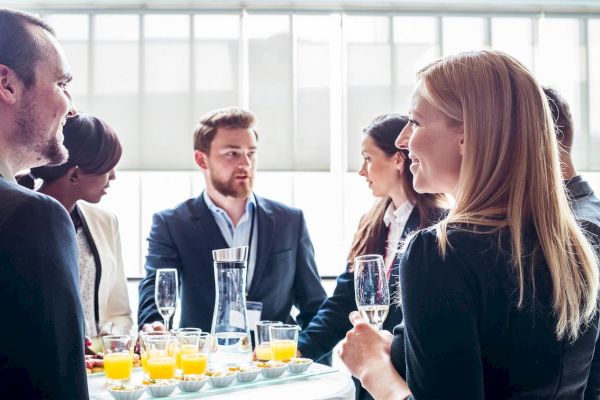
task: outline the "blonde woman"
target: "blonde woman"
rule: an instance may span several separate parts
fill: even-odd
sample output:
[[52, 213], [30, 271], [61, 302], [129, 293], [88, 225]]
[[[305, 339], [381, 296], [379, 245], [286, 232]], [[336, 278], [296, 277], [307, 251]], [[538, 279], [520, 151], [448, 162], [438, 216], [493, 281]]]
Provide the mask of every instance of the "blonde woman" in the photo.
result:
[[553, 124], [544, 94], [532, 75], [516, 60], [500, 52], [480, 51], [443, 58], [427, 66], [419, 72], [410, 112], [411, 123], [400, 134], [396, 144], [409, 149], [415, 189], [420, 193], [449, 192], [456, 198], [455, 208], [436, 227], [418, 232], [406, 247], [400, 266], [400, 278], [405, 327], [391, 343], [354, 315], [350, 316], [356, 326], [348, 335], [341, 352], [342, 360], [375, 398], [513, 398], [580, 398], [598, 395], [598, 388], [587, 384], [589, 375], [599, 368], [591, 362], [598, 336], [598, 262], [594, 251], [571, 214], [563, 188]]

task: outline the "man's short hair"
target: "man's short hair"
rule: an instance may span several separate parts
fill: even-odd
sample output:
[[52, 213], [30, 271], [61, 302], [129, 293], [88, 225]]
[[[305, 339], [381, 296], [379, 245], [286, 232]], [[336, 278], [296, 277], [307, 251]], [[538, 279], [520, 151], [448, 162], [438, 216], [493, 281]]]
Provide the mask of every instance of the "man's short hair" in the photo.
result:
[[573, 122], [569, 106], [565, 99], [553, 88], [549, 87], [544, 87], [543, 89], [548, 101], [552, 115], [553, 120], [555, 124], [555, 132], [557, 140], [563, 149], [570, 151], [573, 141]]
[[23, 82], [26, 88], [31, 87], [35, 82], [35, 69], [38, 62], [46, 56], [48, 47], [48, 43], [43, 42], [40, 38], [33, 34], [28, 28], [31, 25], [40, 27], [55, 37], [55, 33], [52, 27], [38, 17], [24, 12], [7, 9], [0, 9], [0, 64], [4, 65], [12, 69], [15, 73]]
[[251, 129], [258, 141], [258, 135], [255, 129], [252, 129], [255, 122], [255, 117], [250, 111], [236, 107], [229, 107], [211, 111], [201, 117], [199, 122], [194, 132], [194, 149], [202, 152], [208, 154], [210, 153], [210, 146], [219, 128], [231, 129], [232, 128]]

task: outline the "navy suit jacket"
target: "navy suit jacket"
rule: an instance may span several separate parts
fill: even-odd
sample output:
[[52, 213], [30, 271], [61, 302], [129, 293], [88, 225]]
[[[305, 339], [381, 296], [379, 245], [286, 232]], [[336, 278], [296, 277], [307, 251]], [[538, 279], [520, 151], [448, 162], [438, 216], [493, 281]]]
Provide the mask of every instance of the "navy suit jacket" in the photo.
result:
[[87, 380], [84, 359], [84, 334], [83, 313], [79, 296], [79, 276], [74, 227], [65, 209], [56, 201], [47, 196], [19, 186], [0, 177], [0, 315], [5, 323], [0, 342], [0, 398], [37, 399], [41, 398], [64, 399], [88, 399]]
[[[333, 348], [345, 335], [352, 327], [348, 317], [351, 311], [357, 311], [354, 289], [354, 274], [346, 269], [337, 279], [336, 287], [332, 296], [323, 303], [318, 313], [307, 328], [300, 333], [298, 347], [303, 356], [319, 360], [330, 353]], [[396, 325], [400, 324], [403, 318], [401, 307], [395, 301], [399, 284], [399, 258], [396, 257], [391, 270], [389, 284], [392, 304], [382, 328], [391, 332]], [[411, 213], [404, 228], [401, 238], [417, 229], [420, 221], [418, 209], [415, 207]], [[384, 254], [388, 232], [384, 232], [379, 242], [379, 254]], [[434, 219], [440, 218], [441, 210], [436, 213]]]
[[[171, 209], [156, 213], [148, 240], [149, 246], [145, 265], [147, 276], [140, 282], [138, 320], [141, 328], [145, 322], [162, 321], [154, 302], [155, 273], [158, 268], [173, 267], [178, 269], [181, 301], [181, 327], [198, 327], [210, 332], [214, 308], [215, 290], [212, 249], [229, 248], [201, 194]], [[258, 239], [257, 258], [253, 278], [247, 294], [247, 300], [263, 302], [261, 319], [294, 322], [289, 312], [294, 304], [298, 309], [297, 322], [304, 328], [316, 313], [326, 296], [315, 264], [313, 247], [309, 237], [302, 211], [255, 195], [257, 203], [257, 225]]]

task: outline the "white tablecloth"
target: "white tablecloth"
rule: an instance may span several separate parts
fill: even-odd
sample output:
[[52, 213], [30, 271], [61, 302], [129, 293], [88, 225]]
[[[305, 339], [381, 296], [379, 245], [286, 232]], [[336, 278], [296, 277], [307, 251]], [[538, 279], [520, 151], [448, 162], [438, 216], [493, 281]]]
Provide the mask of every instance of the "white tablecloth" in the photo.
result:
[[[233, 385], [228, 388], [216, 391], [207, 383], [200, 392], [192, 393], [185, 393], [176, 389], [167, 399], [189, 399], [209, 397], [221, 400], [255, 400], [276, 399], [289, 400], [299, 398], [304, 400], [319, 399], [353, 400], [355, 396], [355, 389], [352, 379], [344, 373], [320, 364], [314, 364], [308, 371], [314, 373], [325, 372], [317, 375], [305, 375], [299, 376], [285, 375], [280, 379], [270, 380], [259, 383], [260, 378], [252, 385]], [[107, 390], [106, 382], [104, 374], [88, 376], [88, 386], [91, 399], [104, 400], [113, 400]], [[132, 377], [132, 383], [140, 383], [142, 378], [142, 370], [135, 370]], [[144, 400], [151, 398], [146, 392], [140, 399]]]

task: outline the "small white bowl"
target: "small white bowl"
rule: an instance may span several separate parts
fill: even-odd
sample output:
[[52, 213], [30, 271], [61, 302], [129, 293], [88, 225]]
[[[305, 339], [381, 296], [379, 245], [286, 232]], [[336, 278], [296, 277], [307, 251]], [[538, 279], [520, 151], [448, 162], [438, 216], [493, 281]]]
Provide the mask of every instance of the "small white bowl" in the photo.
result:
[[221, 388], [229, 386], [236, 378], [238, 372], [232, 371], [212, 371], [208, 373], [207, 372], [208, 380], [213, 387], [217, 388]]
[[295, 374], [303, 373], [304, 372], [313, 364], [313, 360], [308, 358], [294, 358], [292, 359], [291, 359], [288, 365], [288, 369], [290, 373]]
[[147, 385], [147, 389], [152, 397], [166, 397], [170, 395], [175, 389], [178, 385], [178, 381], [165, 381], [158, 383]]
[[203, 376], [198, 375], [193, 377], [194, 379], [185, 380], [186, 377], [178, 383], [179, 389], [184, 392], [194, 392], [198, 391], [207, 383], [208, 379]]
[[[136, 400], [141, 397], [145, 390], [145, 386], [133, 385], [114, 385], [110, 387], [109, 386], [108, 390], [112, 397], [116, 400]], [[122, 387], [122, 389], [117, 389], [118, 387]]]
[[279, 377], [285, 372], [287, 368], [287, 364], [279, 361], [270, 361], [265, 364], [268, 366], [264, 366], [265, 363], [256, 366], [262, 367], [261, 372], [265, 377], [270, 379]]
[[253, 381], [257, 378], [261, 371], [261, 369], [257, 367], [242, 367], [238, 373], [237, 378], [239, 382], [249, 382]]

